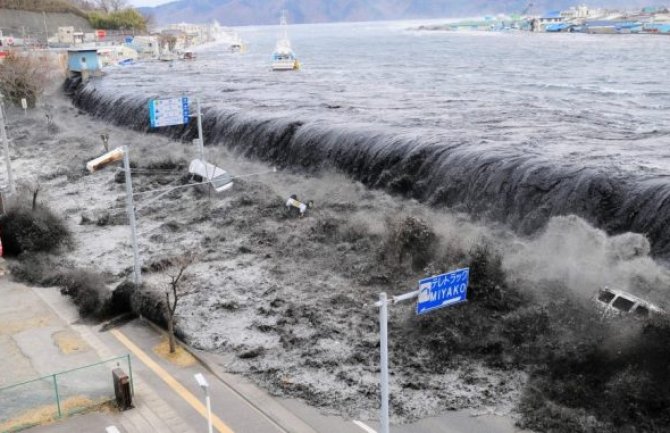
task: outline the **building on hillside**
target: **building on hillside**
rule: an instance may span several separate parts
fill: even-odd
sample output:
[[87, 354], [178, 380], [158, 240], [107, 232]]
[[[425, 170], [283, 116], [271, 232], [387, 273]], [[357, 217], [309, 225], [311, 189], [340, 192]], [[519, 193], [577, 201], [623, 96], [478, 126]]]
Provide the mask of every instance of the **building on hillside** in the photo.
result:
[[73, 26], [64, 26], [58, 27], [57, 34], [57, 42], [60, 44], [74, 44], [74, 35], [73, 37], [75, 31]]
[[160, 45], [158, 37], [154, 36], [135, 36], [127, 45], [138, 53], [139, 58], [158, 58], [160, 54]]
[[582, 6], [571, 7], [561, 12], [562, 17], [566, 20], [576, 21], [580, 21], [596, 16], [600, 15], [600, 11], [596, 9], [592, 9], [585, 5], [580, 5]]

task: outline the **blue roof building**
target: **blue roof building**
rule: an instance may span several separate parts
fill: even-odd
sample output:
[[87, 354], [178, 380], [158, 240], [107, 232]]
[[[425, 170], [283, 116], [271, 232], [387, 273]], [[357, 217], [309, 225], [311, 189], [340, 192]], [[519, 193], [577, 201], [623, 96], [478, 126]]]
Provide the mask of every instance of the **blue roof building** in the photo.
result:
[[555, 19], [562, 20], [563, 16], [562, 18], [561, 12], [560, 10], [556, 10], [554, 11], [549, 11], [545, 13], [542, 17], [539, 17], [542, 19], [551, 20]]
[[96, 48], [68, 49], [68, 69], [70, 73], [86, 73], [94, 75], [100, 74], [101, 68], [101, 62]]

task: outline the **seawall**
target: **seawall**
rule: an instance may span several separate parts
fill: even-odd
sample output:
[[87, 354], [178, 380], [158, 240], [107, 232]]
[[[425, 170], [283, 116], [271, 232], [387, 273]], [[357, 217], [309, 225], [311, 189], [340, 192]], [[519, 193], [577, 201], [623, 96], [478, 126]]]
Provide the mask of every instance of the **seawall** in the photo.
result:
[[[314, 170], [324, 167], [333, 167], [370, 187], [413, 198], [435, 207], [441, 207], [469, 213], [474, 217], [505, 223], [521, 233], [529, 234], [542, 228], [551, 216], [575, 214], [613, 235], [630, 231], [647, 235], [652, 245], [652, 253], [659, 258], [670, 258], [670, 227], [665, 223], [670, 215], [670, 184], [663, 178], [645, 178], [619, 172], [565, 165], [531, 156], [504, 157], [474, 150], [459, 142], [431, 142], [420, 136], [399, 136], [368, 128], [334, 128], [322, 123], [283, 118], [255, 117], [241, 112], [210, 108], [204, 110], [203, 127], [207, 145], [224, 145], [244, 155], [284, 167]], [[92, 83], [84, 85], [76, 81], [68, 81], [64, 87], [71, 92], [74, 105], [95, 116], [142, 131], [149, 132], [148, 105], [145, 99], [122, 94], [109, 94], [98, 91]], [[164, 128], [160, 132], [188, 141], [196, 136], [195, 121], [188, 126]]]

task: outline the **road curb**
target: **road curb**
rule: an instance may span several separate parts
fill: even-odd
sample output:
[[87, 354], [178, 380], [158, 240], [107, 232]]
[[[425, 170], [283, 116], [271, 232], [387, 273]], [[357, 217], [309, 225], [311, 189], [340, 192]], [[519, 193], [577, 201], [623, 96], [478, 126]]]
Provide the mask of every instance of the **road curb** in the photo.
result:
[[[209, 372], [216, 377], [227, 387], [262, 415], [270, 422], [286, 433], [318, 433], [314, 428], [280, 404], [268, 393], [246, 379], [223, 371], [213, 360], [208, 359], [211, 355], [190, 347], [176, 337], [176, 342], [189, 353]], [[167, 336], [167, 332], [150, 320], [140, 316], [140, 320], [162, 335]]]

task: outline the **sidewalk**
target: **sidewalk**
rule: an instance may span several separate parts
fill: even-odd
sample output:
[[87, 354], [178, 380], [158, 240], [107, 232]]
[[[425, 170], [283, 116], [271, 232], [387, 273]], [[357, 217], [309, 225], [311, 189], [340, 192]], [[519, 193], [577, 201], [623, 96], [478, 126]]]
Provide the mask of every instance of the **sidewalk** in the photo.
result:
[[[33, 289], [1, 278], [0, 283], [0, 295], [4, 299], [0, 306], [0, 351], [4, 356], [0, 358], [0, 387], [122, 355], [128, 352], [104, 344], [88, 325], [80, 324], [76, 311], [56, 289]], [[35, 428], [40, 432], [56, 432], [86, 426], [85, 431], [103, 431], [113, 421], [122, 433], [147, 433], [151, 432], [190, 433], [195, 432], [145, 381], [142, 374], [135, 374], [135, 384], [136, 409], [120, 413], [77, 415], [63, 419], [52, 425]]]
[[[76, 417], [78, 428], [80, 420], [88, 424], [97, 422], [103, 430], [106, 422], [115, 421], [120, 431], [130, 433], [168, 432], [187, 433], [207, 430], [206, 414], [202, 405], [203, 395], [194, 378], [195, 373], [203, 373], [210, 384], [213, 416], [221, 421], [214, 429], [222, 433], [243, 432], [266, 433], [317, 433], [286, 409], [272, 400], [266, 393], [241, 379], [238, 383], [243, 387], [245, 392], [251, 392], [253, 397], [249, 399], [243, 397], [236, 391], [222, 382], [195, 359], [193, 365], [176, 365], [154, 353], [153, 349], [163, 341], [163, 334], [141, 320], [135, 320], [108, 332], [97, 332], [98, 327], [79, 323], [78, 314], [69, 300], [54, 289], [26, 289], [37, 295], [42, 303], [48, 305], [63, 323], [69, 323], [70, 328], [92, 347], [100, 358], [108, 358], [129, 353], [131, 354], [135, 393], [135, 408], [112, 417]], [[58, 424], [40, 431], [46, 433], [57, 432]], [[265, 415], [266, 410], [272, 410], [272, 418]], [[70, 424], [67, 419], [61, 423]], [[97, 430], [89, 427], [88, 431]]]
[[[74, 305], [56, 289], [31, 288], [0, 278], [0, 296], [5, 302], [0, 303], [0, 353], [7, 354], [0, 358], [0, 387], [12, 383], [122, 355], [131, 354], [135, 394], [135, 408], [124, 412], [92, 413], [65, 418], [53, 424], [34, 428], [30, 430], [39, 433], [63, 433], [73, 431], [104, 432], [107, 426], [114, 425], [123, 433], [191, 433], [207, 431], [207, 418], [202, 393], [193, 376], [201, 372], [209, 382], [215, 433], [376, 433], [376, 421], [347, 420], [337, 416], [327, 416], [299, 401], [274, 398], [242, 377], [228, 374], [218, 367], [216, 355], [192, 350], [199, 360], [189, 364], [177, 365], [156, 354], [153, 349], [162, 342], [165, 333], [141, 320], [135, 320], [107, 332], [98, 332], [100, 327], [81, 323]], [[460, 411], [410, 424], [390, 427], [394, 433], [508, 433], [519, 432], [508, 417], [489, 415], [474, 417], [467, 411]]]

